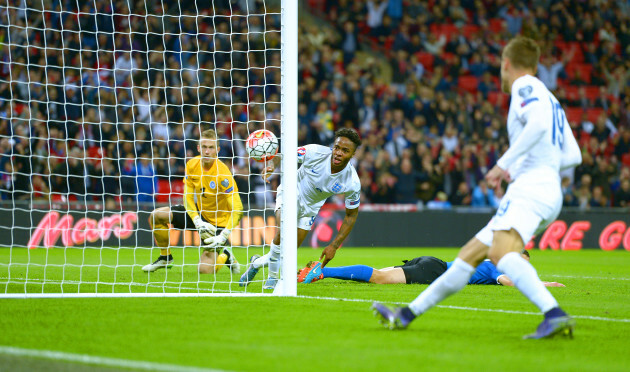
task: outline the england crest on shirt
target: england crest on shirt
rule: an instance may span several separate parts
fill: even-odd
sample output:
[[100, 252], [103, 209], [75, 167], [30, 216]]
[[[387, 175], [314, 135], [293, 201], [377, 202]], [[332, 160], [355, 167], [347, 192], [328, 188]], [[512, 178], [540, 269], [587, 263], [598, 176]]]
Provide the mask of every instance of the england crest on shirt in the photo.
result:
[[334, 193], [339, 193], [342, 189], [343, 186], [338, 182], [335, 182], [331, 189]]

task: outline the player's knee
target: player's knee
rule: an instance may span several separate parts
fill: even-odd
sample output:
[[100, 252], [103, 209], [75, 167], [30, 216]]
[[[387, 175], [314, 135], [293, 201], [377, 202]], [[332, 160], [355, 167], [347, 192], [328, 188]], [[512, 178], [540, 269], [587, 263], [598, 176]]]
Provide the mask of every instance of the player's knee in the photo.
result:
[[488, 257], [495, 265], [507, 254], [511, 252], [520, 252], [523, 248], [522, 238], [516, 230], [512, 229], [508, 231], [495, 231], [493, 242], [488, 252]]
[[214, 273], [215, 269], [215, 265], [214, 264], [206, 263], [199, 263], [198, 268], [199, 275], [200, 274], [210, 274]]
[[372, 274], [369, 280], [370, 283], [379, 284], [390, 284], [389, 278], [388, 277], [385, 273], [375, 269], [372, 273]]

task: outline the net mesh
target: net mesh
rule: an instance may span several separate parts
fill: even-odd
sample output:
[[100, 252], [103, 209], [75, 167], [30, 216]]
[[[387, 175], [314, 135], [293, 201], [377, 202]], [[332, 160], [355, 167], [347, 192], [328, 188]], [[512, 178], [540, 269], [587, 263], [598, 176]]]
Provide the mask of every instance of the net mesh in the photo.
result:
[[215, 275], [200, 275], [196, 269], [202, 252], [198, 235], [193, 231], [171, 230], [170, 238], [175, 268], [147, 274], [141, 268], [159, 256], [149, 222], [150, 211], [182, 203], [186, 162], [199, 154], [197, 148], [201, 131], [215, 129], [220, 149], [218, 156], [233, 173], [245, 211], [240, 225], [231, 235], [234, 256], [244, 263], [253, 253], [262, 253], [263, 245], [271, 240], [276, 226], [271, 210], [277, 179], [269, 186], [259, 178], [261, 165], [248, 159], [244, 140], [254, 130], [265, 129], [280, 134], [280, 2], [275, 0], [149, 1], [118, 0], [114, 1], [39, 0], [33, 1], [7, 1], [0, 5], [0, 165], [1, 187], [0, 216], [0, 293], [145, 292], [243, 292], [237, 284], [239, 277], [226, 266]]

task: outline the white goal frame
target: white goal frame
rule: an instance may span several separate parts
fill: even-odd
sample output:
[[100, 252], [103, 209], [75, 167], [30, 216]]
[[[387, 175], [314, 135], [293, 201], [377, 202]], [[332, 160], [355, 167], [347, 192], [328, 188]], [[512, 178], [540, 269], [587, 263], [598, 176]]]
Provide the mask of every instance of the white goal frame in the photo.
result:
[[283, 192], [283, 203], [281, 209], [281, 248], [283, 259], [281, 279], [273, 293], [253, 292], [222, 292], [218, 293], [190, 292], [179, 293], [175, 292], [132, 292], [128, 293], [112, 292], [72, 293], [0, 293], [0, 298], [74, 298], [153, 297], [249, 297], [272, 296], [297, 296], [297, 282], [295, 273], [297, 272], [297, 191], [295, 186], [297, 182], [297, 140], [298, 130], [297, 126], [298, 88], [298, 0], [281, 0], [281, 134], [281, 142], [282, 164], [281, 183], [285, 185]]

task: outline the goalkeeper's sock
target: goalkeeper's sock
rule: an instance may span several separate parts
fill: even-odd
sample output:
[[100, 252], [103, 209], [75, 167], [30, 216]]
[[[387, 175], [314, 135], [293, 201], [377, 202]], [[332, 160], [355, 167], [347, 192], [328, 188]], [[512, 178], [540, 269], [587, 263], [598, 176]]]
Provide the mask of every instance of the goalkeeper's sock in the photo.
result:
[[279, 273], [281, 261], [281, 253], [280, 246], [273, 243], [271, 245], [269, 260], [269, 277], [275, 278], [279, 278]]
[[160, 248], [160, 256], [169, 256], [171, 255], [170, 248]]
[[374, 269], [371, 267], [363, 265], [352, 265], [354, 266], [336, 267], [333, 268], [325, 267], [321, 270], [325, 278], [333, 278], [347, 280], [351, 280], [365, 282], [369, 282], [372, 275]]
[[226, 246], [224, 249], [223, 247], [222, 253], [226, 255], [227, 257], [226, 262], [227, 264], [231, 264], [232, 262], [232, 253]]
[[168, 253], [170, 254], [162, 254], [157, 258], [160, 259], [161, 259], [169, 261], [173, 261], [173, 257], [172, 254]]
[[434, 306], [441, 301], [465, 287], [475, 271], [475, 267], [457, 257], [451, 267], [437, 279], [413, 301], [410, 303], [409, 307], [416, 316], [422, 314]]
[[510, 252], [502, 257], [497, 264], [497, 268], [506, 275], [513, 281], [515, 287], [519, 290], [544, 313], [549, 311], [554, 308], [558, 307], [558, 303], [548, 290], [540, 280], [534, 267], [516, 252]]

